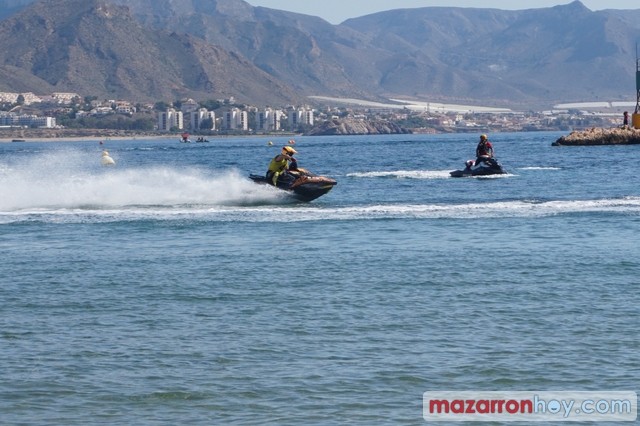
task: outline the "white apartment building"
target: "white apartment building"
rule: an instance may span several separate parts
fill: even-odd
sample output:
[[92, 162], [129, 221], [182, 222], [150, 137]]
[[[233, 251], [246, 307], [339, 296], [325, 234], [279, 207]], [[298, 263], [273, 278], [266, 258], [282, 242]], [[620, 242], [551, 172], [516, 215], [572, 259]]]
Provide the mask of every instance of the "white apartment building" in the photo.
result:
[[216, 121], [215, 112], [202, 108], [201, 108], [196, 111], [191, 112], [188, 114], [189, 118], [190, 128], [193, 131], [202, 129], [200, 128], [204, 120], [211, 119], [211, 127], [207, 126], [207, 130], [215, 130], [215, 119]]
[[158, 113], [158, 131], [169, 131], [173, 128], [180, 130], [184, 129], [184, 120], [182, 111], [177, 111], [171, 108], [166, 111]]
[[223, 128], [226, 130], [239, 130], [248, 131], [248, 115], [247, 111], [243, 111], [237, 108], [233, 108], [225, 113], [223, 117]]
[[5, 127], [27, 127], [50, 128], [56, 127], [56, 120], [54, 117], [50, 117], [31, 115], [19, 115], [8, 112], [0, 113], [0, 126]]
[[288, 118], [288, 123], [291, 129], [295, 129], [301, 125], [307, 125], [312, 126], [314, 123], [314, 114], [312, 109], [304, 108], [299, 108], [296, 110], [290, 110]]
[[284, 115], [285, 115], [283, 111], [279, 110], [275, 110], [267, 107], [264, 111], [258, 111], [256, 117], [256, 126], [257, 130], [262, 131], [276, 131], [281, 129], [281, 121]]

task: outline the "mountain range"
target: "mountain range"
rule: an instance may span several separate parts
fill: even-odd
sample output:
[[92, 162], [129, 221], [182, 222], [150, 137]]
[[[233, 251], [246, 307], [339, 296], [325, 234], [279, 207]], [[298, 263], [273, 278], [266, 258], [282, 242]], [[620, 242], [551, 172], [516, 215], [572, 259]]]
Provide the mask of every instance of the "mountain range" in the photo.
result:
[[94, 96], [142, 101], [173, 100], [188, 97], [201, 100], [233, 97], [241, 102], [268, 105], [311, 103], [309, 96], [356, 98], [377, 101], [393, 99], [516, 107], [538, 107], [563, 102], [607, 100], [636, 101], [636, 44], [640, 37], [640, 10], [590, 10], [579, 1], [548, 8], [518, 10], [442, 7], [391, 10], [354, 18], [335, 26], [317, 17], [261, 7], [254, 7], [242, 0], [0, 0], [0, 44], [6, 47], [0, 51], [0, 91], [45, 93], [68, 91]]

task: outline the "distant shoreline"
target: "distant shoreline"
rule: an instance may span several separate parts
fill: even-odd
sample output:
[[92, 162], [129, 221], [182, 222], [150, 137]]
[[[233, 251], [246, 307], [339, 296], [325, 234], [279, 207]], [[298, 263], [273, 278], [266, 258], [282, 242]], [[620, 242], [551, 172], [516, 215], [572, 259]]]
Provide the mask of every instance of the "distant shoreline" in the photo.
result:
[[123, 140], [150, 140], [164, 137], [157, 135], [154, 136], [144, 135], [142, 136], [119, 136], [115, 137], [87, 136], [79, 136], [73, 137], [69, 136], [59, 137], [28, 137], [10, 138], [0, 137], [0, 143], [10, 143], [39, 142], [98, 142], [103, 141], [103, 142]]
[[[23, 142], [86, 142], [131, 140], [175, 139], [177, 142], [181, 137], [181, 132], [176, 133], [135, 131], [104, 129], [0, 129], [0, 143]], [[191, 135], [192, 140], [198, 137], [209, 139], [231, 137], [270, 137], [274, 138], [283, 137], [287, 138], [299, 136], [301, 134], [293, 133], [273, 133], [275, 134], [243, 135]]]
[[[133, 139], [150, 139], [163, 137], [168, 139], [175, 136], [172, 134], [162, 134], [155, 132], [139, 132], [122, 130], [96, 129], [33, 129], [11, 128], [9, 129], [0, 129], [0, 142], [4, 143], [11, 142], [47, 142], [66, 141], [70, 142], [118, 140]], [[176, 133], [175, 138], [180, 138]]]
[[14, 138], [10, 139], [6, 138], [0, 138], [0, 143], [13, 143], [36, 142], [98, 142], [103, 141], [103, 142], [123, 140], [151, 140], [160, 138], [160, 136], [142, 136], [104, 137], [91, 136], [93, 137], [51, 137], [29, 138]]

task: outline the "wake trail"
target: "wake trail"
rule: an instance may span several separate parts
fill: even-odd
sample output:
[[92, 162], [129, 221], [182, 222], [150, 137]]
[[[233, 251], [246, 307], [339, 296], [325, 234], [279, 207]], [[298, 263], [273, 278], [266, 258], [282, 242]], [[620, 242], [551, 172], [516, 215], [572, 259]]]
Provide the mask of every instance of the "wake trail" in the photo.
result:
[[258, 204], [283, 202], [283, 194], [273, 188], [257, 185], [236, 170], [211, 170], [194, 167], [160, 166], [129, 168], [101, 166], [98, 159], [90, 153], [64, 153], [46, 154], [21, 163], [11, 164], [0, 164], [0, 212], [45, 209], [103, 209], [124, 208], [132, 206], [146, 206], [167, 207], [193, 205], [205, 206]]

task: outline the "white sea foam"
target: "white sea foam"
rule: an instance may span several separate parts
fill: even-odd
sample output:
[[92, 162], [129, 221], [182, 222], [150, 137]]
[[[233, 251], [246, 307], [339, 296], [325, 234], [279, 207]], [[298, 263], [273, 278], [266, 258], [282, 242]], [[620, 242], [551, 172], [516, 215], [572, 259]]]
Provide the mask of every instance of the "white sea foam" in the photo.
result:
[[133, 221], [144, 220], [180, 220], [230, 222], [279, 222], [312, 221], [367, 220], [392, 219], [455, 219], [506, 218], [522, 217], [527, 218], [543, 217], [579, 213], [595, 213], [599, 212], [640, 215], [640, 196], [628, 198], [591, 200], [565, 200], [538, 202], [534, 201], [509, 201], [490, 203], [444, 204], [386, 204], [362, 206], [340, 206], [336, 207], [314, 204], [303, 205], [265, 204], [260, 205], [210, 206], [195, 205], [191, 206], [131, 206], [127, 208], [97, 209], [93, 210], [88, 208], [34, 209], [10, 212], [0, 212], [0, 223], [32, 221], [71, 223]]
[[[447, 170], [409, 170], [387, 171], [376, 171], [352, 173], [347, 174], [348, 177], [365, 178], [386, 178], [409, 179], [422, 179], [426, 180], [433, 179], [447, 179], [451, 178], [450, 173], [453, 170], [449, 169]], [[505, 173], [506, 174], [496, 175], [476, 176], [471, 178], [496, 179], [515, 176], [513, 174]]]
[[[483, 217], [538, 217], [572, 213], [605, 212], [632, 213], [640, 213], [640, 196], [618, 199], [584, 200], [549, 201], [544, 202], [528, 201], [509, 201], [489, 203], [448, 204], [384, 205], [377, 205], [361, 207], [346, 207], [333, 210], [323, 209], [315, 214], [326, 216], [331, 219], [378, 219], [401, 218], [432, 219], [448, 218], [471, 219]], [[312, 218], [315, 211], [311, 210], [303, 213], [305, 218]]]
[[379, 177], [386, 178], [413, 179], [440, 179], [449, 178], [451, 170], [399, 170], [397, 171], [376, 171], [352, 173], [347, 174], [348, 177], [367, 178], [375, 178]]
[[53, 211], [132, 209], [144, 206], [149, 207], [169, 208], [185, 206], [251, 205], [282, 201], [282, 192], [269, 187], [257, 185], [235, 170], [214, 171], [195, 168], [183, 168], [162, 166], [138, 168], [125, 168], [118, 166], [107, 168], [100, 166], [99, 155], [75, 152], [58, 153], [39, 156], [23, 163], [0, 165], [0, 212]]
[[529, 167], [523, 167], [519, 169], [522, 170], [561, 170], [561, 168], [559, 167], [553, 167], [535, 166], [531, 166]]
[[[640, 197], [586, 200], [520, 200], [480, 203], [436, 204], [395, 204], [343, 205], [333, 206], [329, 203], [318, 203], [289, 205], [293, 200], [283, 192], [268, 186], [257, 185], [235, 169], [215, 170], [193, 167], [163, 166], [125, 168], [115, 158], [118, 166], [111, 168], [100, 167], [100, 153], [59, 152], [39, 156], [15, 163], [0, 163], [0, 223], [28, 221], [62, 222], [66, 223], [150, 220], [243, 221], [254, 222], [397, 219], [412, 218], [419, 219], [501, 217], [538, 217], [587, 212], [602, 212], [628, 214], [640, 214]], [[406, 179], [431, 179], [448, 178], [448, 171], [403, 171], [352, 173], [350, 177], [388, 177]]]

